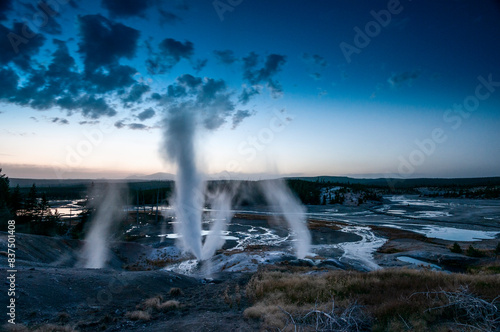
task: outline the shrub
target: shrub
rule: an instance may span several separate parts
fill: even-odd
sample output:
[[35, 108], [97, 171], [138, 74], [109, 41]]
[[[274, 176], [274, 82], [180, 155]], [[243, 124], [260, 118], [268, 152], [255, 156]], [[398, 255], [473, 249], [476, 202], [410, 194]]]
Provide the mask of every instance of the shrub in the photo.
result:
[[459, 253], [459, 254], [463, 253], [463, 251], [460, 246], [456, 241], [450, 249], [451, 252], [455, 253]]
[[471, 245], [470, 244], [466, 252], [466, 255], [472, 257], [483, 257], [484, 255], [484, 253], [479, 250], [475, 248]]

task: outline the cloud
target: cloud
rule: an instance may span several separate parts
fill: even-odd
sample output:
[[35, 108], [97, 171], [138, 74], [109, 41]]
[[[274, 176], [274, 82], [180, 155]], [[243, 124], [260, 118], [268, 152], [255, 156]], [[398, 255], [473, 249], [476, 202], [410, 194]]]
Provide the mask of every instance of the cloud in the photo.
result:
[[146, 62], [146, 66], [150, 74], [162, 74], [171, 70], [182, 58], [190, 60], [194, 52], [194, 48], [193, 43], [189, 41], [181, 42], [170, 38], [166, 38], [158, 44], [159, 52], [154, 51], [150, 43], [145, 43], [150, 55]]
[[239, 101], [244, 105], [246, 105], [254, 95], [256, 95], [260, 94], [262, 89], [261, 86], [257, 85], [253, 85], [255, 86], [248, 87], [244, 86], [242, 91], [239, 97]]
[[92, 119], [97, 119], [103, 116], [111, 117], [116, 115], [117, 113], [114, 108], [110, 107], [106, 100], [102, 97], [97, 97], [93, 95], [84, 95], [80, 97], [75, 99], [68, 97], [61, 98], [57, 100], [56, 105], [63, 109], [67, 110], [69, 115], [71, 115], [72, 111], [79, 110], [83, 116]]
[[[102, 116], [113, 116], [118, 113], [110, 103], [111, 98], [125, 94], [122, 100], [125, 104], [140, 101], [142, 97], [149, 89], [147, 85], [139, 83], [133, 77], [138, 71], [134, 68], [119, 63], [122, 58], [132, 58], [135, 54], [139, 32], [122, 24], [113, 22], [99, 15], [78, 16], [80, 36], [77, 52], [82, 55], [84, 70], [79, 69], [75, 60], [70, 53], [67, 41], [52, 39], [54, 46], [46, 48], [53, 51], [48, 64], [41, 64], [33, 60], [39, 52], [46, 39], [40, 33], [28, 41], [24, 37], [23, 30], [28, 28], [19, 23], [13, 23], [13, 29], [9, 29], [0, 23], [0, 33], [7, 37], [0, 39], [0, 80], [3, 84], [0, 90], [0, 100], [39, 110], [45, 110], [58, 107], [69, 115], [77, 112], [90, 119], [97, 119]], [[53, 123], [65, 124], [64, 118]]]
[[8, 20], [6, 19], [8, 18], [6, 14], [6, 13], [10, 11], [12, 8], [12, 0], [3, 0], [1, 1], [0, 2], [0, 21]]
[[171, 38], [167, 38], [160, 42], [159, 47], [161, 51], [166, 57], [171, 59], [177, 63], [182, 58], [189, 59], [192, 55], [194, 50], [193, 43], [189, 41], [187, 41], [184, 43], [175, 40]]
[[115, 23], [100, 15], [87, 15], [78, 17], [81, 38], [78, 44], [78, 53], [82, 54], [85, 67], [84, 75], [83, 79], [89, 84], [86, 86], [87, 92], [96, 93], [105, 93], [126, 88], [135, 83], [133, 76], [138, 70], [129, 66], [120, 64], [120, 59], [125, 58], [132, 59], [136, 53], [138, 40], [140, 35], [139, 31], [119, 23]]
[[171, 12], [160, 8], [158, 11], [160, 18], [160, 25], [163, 26], [166, 24], [174, 25], [175, 24], [183, 20], [182, 19], [182, 18]]
[[198, 59], [195, 64], [194, 63], [193, 69], [197, 75], [204, 67], [205, 67], [208, 61], [208, 59]]
[[167, 87], [167, 93], [159, 99], [161, 104], [165, 105], [172, 115], [184, 112], [195, 114], [200, 124], [209, 130], [214, 130], [226, 123], [228, 118], [233, 118], [233, 125], [238, 125], [247, 113], [237, 112], [235, 102], [232, 100], [233, 92], [229, 90], [224, 80], [220, 79], [206, 78], [197, 77], [187, 74], [178, 77], [175, 82]]
[[98, 124], [101, 122], [97, 120], [92, 120], [94, 121], [80, 121], [79, 124], [82, 125], [93, 125]]
[[316, 72], [315, 72], [311, 74], [310, 73], [310, 77], [311, 77], [315, 80], [320, 80], [322, 76], [320, 73]]
[[103, 8], [107, 9], [110, 15], [110, 16], [125, 17], [140, 16], [144, 16], [147, 9], [154, 3], [150, 0], [102, 0], [102, 4]]
[[120, 121], [115, 122], [114, 126], [119, 129], [120, 129], [126, 126], [126, 123], [125, 125], [124, 120], [120, 120]]
[[44, 32], [49, 34], [53, 34], [57, 35], [62, 33], [62, 29], [61, 25], [57, 22], [56, 17], [59, 16], [59, 12], [57, 10], [53, 10], [49, 5], [41, 1], [37, 3], [36, 8], [33, 4], [25, 3], [21, 3], [23, 7], [24, 7], [28, 10], [27, 17], [36, 17], [39, 13], [43, 13], [43, 16], [48, 11], [47, 17], [38, 29]]
[[[79, 47], [78, 52], [83, 55], [86, 72], [92, 72], [100, 67], [117, 66], [120, 59], [124, 57], [130, 59], [136, 55], [137, 44], [140, 34], [138, 30], [131, 28], [120, 23], [115, 23], [100, 15], [87, 15], [78, 17], [81, 40], [78, 44]], [[138, 4], [143, 1], [137, 1]]]
[[328, 63], [325, 58], [319, 55], [315, 54], [303, 53], [301, 58], [307, 63], [324, 68], [328, 66]]
[[52, 55], [52, 60], [48, 67], [39, 67], [28, 72], [21, 87], [17, 86], [17, 75], [10, 69], [0, 70], [0, 78], [5, 83], [3, 91], [9, 92], [8, 101], [25, 106], [29, 106], [35, 109], [44, 110], [57, 107], [67, 111], [69, 115], [76, 111], [80, 111], [84, 117], [97, 118], [101, 116], [113, 116], [117, 113], [102, 96], [95, 96], [95, 90], [106, 91], [117, 86], [121, 86], [121, 82], [126, 81], [126, 77], [118, 80], [115, 76], [111, 81], [111, 76], [101, 77], [101, 81], [96, 85], [91, 80], [87, 80], [79, 73], [74, 60], [69, 53], [66, 43], [55, 38], [53, 42], [56, 47]]
[[143, 124], [137, 123], [130, 123], [132, 124], [128, 124], [128, 128], [134, 130], [143, 130], [150, 129], [150, 127]]
[[56, 123], [61, 125], [65, 125], [69, 124], [69, 121], [67, 119], [56, 117], [52, 118], [49, 120], [53, 123]]
[[86, 73], [85, 78], [88, 83], [88, 91], [99, 93], [105, 93], [120, 89], [129, 87], [136, 82], [132, 76], [138, 71], [130, 66], [118, 65], [113, 65], [106, 68], [100, 68], [90, 73]]
[[0, 69], [0, 82], [2, 82], [2, 87], [0, 90], [0, 100], [7, 100], [16, 94], [19, 77], [18, 76], [13, 69], [9, 68], [4, 69]]
[[286, 62], [286, 57], [282, 55], [274, 54], [272, 54], [267, 57], [264, 67], [258, 71], [257, 81], [263, 81], [271, 79], [273, 75], [274, 75], [279, 71], [281, 70], [281, 66], [285, 64]]
[[250, 80], [253, 79], [253, 71], [254, 67], [258, 65], [259, 57], [257, 53], [251, 52], [249, 55], [243, 58], [243, 67], [244, 71], [243, 76], [244, 74], [244, 79]]
[[267, 56], [264, 65], [261, 69], [256, 68], [259, 62], [259, 56], [252, 51], [248, 56], [243, 58], [243, 76], [250, 84], [255, 85], [262, 83], [266, 83], [271, 92], [272, 98], [277, 98], [281, 96], [283, 91], [280, 83], [273, 78], [281, 69], [286, 62], [286, 57], [278, 54], [271, 54]]
[[249, 117], [254, 114], [250, 111], [246, 110], [239, 110], [233, 115], [232, 120], [232, 129], [235, 129], [245, 118]]
[[144, 111], [137, 115], [137, 117], [140, 121], [144, 121], [151, 118], [155, 116], [155, 111], [151, 108], [149, 108], [145, 110]]
[[418, 78], [421, 74], [421, 70], [415, 70], [413, 71], [407, 71], [400, 74], [393, 74], [388, 80], [389, 84], [394, 88], [399, 88], [406, 84], [406, 85], [411, 86], [412, 82]]
[[72, 96], [78, 93], [81, 88], [82, 81], [79, 73], [76, 72], [75, 63], [74, 59], [69, 55], [67, 47], [65, 43], [58, 40], [54, 40], [56, 48], [52, 55], [52, 61], [47, 68], [41, 67], [37, 69], [30, 69], [27, 75], [25, 75], [23, 85], [16, 91], [11, 91], [11, 97], [9, 101], [22, 105], [30, 106], [36, 109], [47, 109], [54, 106], [56, 99], [66, 96]]
[[233, 63], [238, 60], [234, 55], [234, 52], [231, 50], [215, 50], [213, 52], [217, 60], [221, 63], [229, 65]]
[[126, 128], [133, 130], [148, 130], [153, 128], [140, 123], [130, 123], [128, 124], [124, 122], [128, 120], [127, 119], [123, 119], [116, 122], [115, 122], [114, 126], [119, 129]]
[[132, 87], [127, 97], [122, 100], [126, 103], [132, 103], [140, 101], [144, 93], [150, 91], [150, 87], [147, 85], [141, 83], [137, 83], [132, 86]]
[[35, 35], [31, 40], [24, 37], [25, 34], [36, 34], [28, 28], [24, 23], [14, 22], [12, 28], [10, 29], [5, 26], [0, 24], [0, 50], [0, 65], [7, 65], [12, 62], [14, 64], [24, 71], [28, 71], [32, 69], [32, 59], [39, 51], [46, 39], [43, 35], [39, 34]]

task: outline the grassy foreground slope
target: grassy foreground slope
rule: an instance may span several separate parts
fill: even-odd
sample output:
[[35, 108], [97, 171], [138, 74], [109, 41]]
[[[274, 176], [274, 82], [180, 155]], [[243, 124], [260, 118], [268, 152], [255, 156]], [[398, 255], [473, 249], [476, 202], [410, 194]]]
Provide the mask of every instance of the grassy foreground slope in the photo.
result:
[[388, 269], [368, 272], [339, 271], [315, 274], [307, 273], [291, 273], [287, 271], [261, 271], [254, 275], [246, 287], [246, 294], [254, 305], [245, 310], [244, 315], [247, 319], [260, 319], [264, 330], [301, 331], [468, 331], [498, 331], [500, 327], [500, 312], [497, 308], [500, 289], [500, 278], [498, 274], [478, 275], [435, 272], [426, 270]]

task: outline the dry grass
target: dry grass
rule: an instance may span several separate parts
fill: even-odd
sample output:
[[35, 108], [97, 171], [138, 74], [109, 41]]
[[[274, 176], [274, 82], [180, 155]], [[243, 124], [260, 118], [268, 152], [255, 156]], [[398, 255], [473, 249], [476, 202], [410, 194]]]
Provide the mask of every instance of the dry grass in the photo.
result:
[[262, 271], [256, 274], [247, 285], [246, 294], [255, 305], [245, 311], [245, 317], [251, 319], [261, 319], [266, 327], [284, 328], [289, 321], [289, 317], [281, 311], [279, 307], [294, 317], [302, 317], [314, 308], [328, 313], [327, 306], [333, 298], [337, 307], [335, 313], [338, 317], [355, 302], [361, 306], [363, 310], [373, 321], [372, 328], [376, 331], [397, 330], [409, 330], [416, 331], [437, 328], [437, 322], [453, 322], [460, 319], [450, 307], [439, 310], [426, 311], [426, 309], [442, 306], [448, 303], [444, 297], [430, 297], [424, 294], [430, 291], [439, 291], [454, 292], [459, 290], [461, 286], [467, 285], [471, 295], [490, 302], [498, 295], [500, 287], [500, 278], [496, 275], [447, 274], [439, 272], [398, 269], [367, 272], [338, 271], [317, 275], [310, 275], [271, 271]]
[[490, 274], [488, 275], [496, 274], [500, 274], [500, 260], [496, 259], [495, 261], [485, 262], [479, 264], [474, 266], [469, 266], [467, 270], [469, 273], [476, 274]]
[[158, 309], [158, 308], [163, 300], [163, 297], [160, 295], [155, 296], [155, 297], [144, 300], [141, 304], [136, 307], [139, 309], [147, 310], [154, 309]]
[[137, 311], [127, 312], [125, 315], [125, 317], [131, 320], [137, 320], [148, 321], [151, 319], [151, 315], [149, 312], [142, 310], [135, 310]]
[[181, 289], [177, 287], [174, 287], [170, 289], [169, 294], [169, 295], [175, 297], [184, 295], [183, 294], [183, 293]]
[[159, 305], [158, 310], [165, 311], [176, 310], [176, 309], [180, 308], [180, 302], [176, 300], [169, 300]]
[[163, 303], [163, 296], [159, 295], [145, 300], [140, 304], [136, 308], [151, 313], [154, 311], [168, 311], [177, 309], [181, 307], [180, 301], [174, 300], [169, 300]]
[[241, 302], [242, 298], [240, 286], [237, 283], [234, 288], [234, 290], [232, 293], [230, 285], [227, 285], [223, 293], [223, 297], [224, 301], [229, 307], [230, 308], [232, 308], [235, 303], [236, 305], [239, 310], [241, 306]]

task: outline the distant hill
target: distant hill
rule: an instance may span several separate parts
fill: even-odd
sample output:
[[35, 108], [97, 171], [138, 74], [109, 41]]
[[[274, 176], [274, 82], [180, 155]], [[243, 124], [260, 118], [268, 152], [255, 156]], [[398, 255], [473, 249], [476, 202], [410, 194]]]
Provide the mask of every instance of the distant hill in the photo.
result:
[[319, 176], [315, 177], [289, 177], [286, 179], [295, 179], [314, 182], [327, 182], [339, 184], [358, 184], [370, 186], [376, 186], [387, 187], [393, 186], [401, 188], [424, 187], [440, 187], [463, 186], [483, 186], [500, 185], [500, 177], [468, 178], [426, 178], [404, 179], [391, 178], [361, 179], [347, 177], [331, 176]]
[[[407, 179], [385, 178], [370, 179], [362, 178], [354, 178], [342, 176], [292, 177], [294, 176], [288, 176], [283, 179], [310, 181], [311, 182], [329, 182], [333, 184], [358, 184], [368, 186], [388, 188], [443, 187], [449, 187], [462, 186], [466, 187], [479, 186], [500, 186], [500, 177], [468, 178], [423, 178]], [[168, 173], [155, 173], [150, 175], [133, 175], [123, 179], [114, 180], [100, 179], [64, 179], [60, 180], [52, 179], [36, 179], [10, 178], [10, 186], [31, 187], [34, 182], [37, 187], [50, 187], [89, 186], [92, 182], [97, 183], [104, 182], [127, 183], [155, 183], [159, 181], [174, 181], [175, 175]], [[206, 178], [210, 181], [225, 180], [238, 180], [238, 175], [233, 174], [232, 177], [225, 176], [222, 174], [212, 175]], [[264, 180], [277, 177], [263, 175], [257, 176], [246, 175], [243, 179], [247, 181]]]
[[150, 181], [160, 180], [163, 181], [170, 181], [175, 179], [175, 175], [168, 173], [159, 172], [154, 174], [146, 175], [133, 175], [126, 178], [124, 179], [127, 180], [131, 180]]

